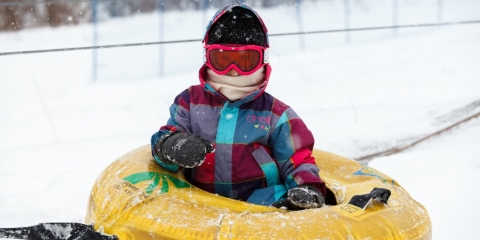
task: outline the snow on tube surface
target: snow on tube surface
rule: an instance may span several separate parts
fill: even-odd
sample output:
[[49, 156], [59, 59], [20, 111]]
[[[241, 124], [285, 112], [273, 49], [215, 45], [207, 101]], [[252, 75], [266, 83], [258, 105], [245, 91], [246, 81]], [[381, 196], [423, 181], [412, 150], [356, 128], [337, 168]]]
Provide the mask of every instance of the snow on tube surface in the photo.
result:
[[[158, 166], [151, 156], [149, 144], [134, 150], [121, 157], [105, 169], [96, 180], [92, 189], [85, 219], [85, 224], [92, 224], [97, 231], [117, 236], [120, 240], [139, 239], [300, 239], [431, 239], [431, 220], [426, 209], [412, 198], [399, 184], [381, 172], [352, 160], [320, 150], [314, 150], [314, 155], [321, 172], [321, 176], [327, 186], [327, 207], [300, 211], [291, 211], [252, 204], [227, 198], [206, 192], [189, 184], [181, 172], [171, 173]], [[372, 201], [364, 210], [348, 203], [353, 196], [369, 193], [375, 187], [386, 188], [392, 192], [387, 204]]]

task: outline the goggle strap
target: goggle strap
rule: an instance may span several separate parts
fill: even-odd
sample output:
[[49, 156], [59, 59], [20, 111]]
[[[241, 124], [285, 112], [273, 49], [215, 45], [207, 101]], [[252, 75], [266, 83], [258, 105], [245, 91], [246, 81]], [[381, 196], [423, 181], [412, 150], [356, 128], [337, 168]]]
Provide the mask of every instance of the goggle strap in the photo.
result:
[[203, 48], [203, 62], [206, 63], [207, 61], [207, 49], [205, 48]]
[[269, 48], [268, 48], [264, 50], [263, 55], [263, 63], [266, 64], [269, 62]]
[[[269, 62], [269, 48], [266, 48], [263, 52], [263, 63], [266, 64]], [[207, 49], [205, 48], [203, 48], [203, 62], [206, 63], [207, 61]]]

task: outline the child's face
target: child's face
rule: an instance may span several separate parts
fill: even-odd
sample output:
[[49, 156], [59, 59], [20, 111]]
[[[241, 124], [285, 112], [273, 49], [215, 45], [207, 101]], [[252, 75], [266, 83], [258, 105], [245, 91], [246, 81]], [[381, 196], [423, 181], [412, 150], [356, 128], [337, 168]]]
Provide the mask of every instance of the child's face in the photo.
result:
[[225, 74], [226, 75], [232, 77], [236, 77], [242, 75], [238, 73], [235, 69], [231, 69], [230, 71]]

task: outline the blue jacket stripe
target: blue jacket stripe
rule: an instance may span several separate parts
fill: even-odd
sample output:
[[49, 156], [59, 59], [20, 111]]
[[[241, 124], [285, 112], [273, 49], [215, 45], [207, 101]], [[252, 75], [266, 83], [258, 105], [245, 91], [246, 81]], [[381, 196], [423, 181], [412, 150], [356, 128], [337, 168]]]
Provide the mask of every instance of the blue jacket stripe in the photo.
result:
[[[220, 113], [216, 137], [217, 151], [215, 155], [216, 158], [222, 159], [222, 162], [216, 163], [215, 170], [215, 192], [223, 196], [230, 197], [232, 198], [233, 196], [231, 180], [232, 156], [234, 137], [238, 117], [239, 113], [239, 108], [228, 108], [229, 101], [226, 101]], [[228, 144], [228, 147], [224, 145], [224, 144]]]
[[289, 121], [286, 110], [281, 116], [278, 121], [275, 127], [276, 128], [283, 124], [284, 123]]
[[271, 186], [276, 185], [278, 184], [279, 174], [277, 166], [274, 162], [271, 162], [261, 165], [261, 169], [262, 169], [265, 175], [267, 183], [267, 186]]
[[274, 185], [275, 191], [274, 195], [275, 201], [279, 201], [285, 199], [287, 193], [287, 189], [285, 185], [281, 184], [283, 185]]
[[237, 123], [237, 121], [239, 113], [239, 108], [229, 108], [227, 107], [228, 103], [227, 101], [224, 106], [221, 112], [219, 119], [216, 141], [217, 144], [221, 143], [228, 144], [233, 144], [235, 131]]
[[279, 184], [279, 177], [280, 179], [278, 167], [272, 158], [266, 151], [263, 147], [261, 147], [252, 152], [253, 156], [261, 168], [264, 174], [267, 184], [267, 186], [273, 186]]
[[286, 196], [287, 190], [286, 186], [282, 184], [278, 184], [280, 185], [276, 185], [265, 188], [261, 188], [254, 191], [246, 201], [251, 203], [268, 206], [275, 202], [279, 201], [284, 200]]

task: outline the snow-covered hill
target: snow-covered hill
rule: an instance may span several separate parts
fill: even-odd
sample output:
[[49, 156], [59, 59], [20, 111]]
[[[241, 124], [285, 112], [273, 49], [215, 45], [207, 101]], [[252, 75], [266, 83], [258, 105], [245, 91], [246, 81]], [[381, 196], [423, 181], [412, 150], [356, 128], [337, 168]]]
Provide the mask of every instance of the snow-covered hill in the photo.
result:
[[[83, 51], [7, 56], [0, 56], [0, 227], [26, 226], [44, 222], [70, 221], [81, 222], [84, 216], [89, 192], [96, 177], [109, 163], [129, 150], [148, 143], [152, 133], [167, 121], [169, 104], [179, 92], [198, 81], [196, 72], [201, 63], [201, 43], [166, 45], [166, 75], [158, 78], [158, 46], [99, 50], [99, 77], [96, 83], [91, 82], [92, 51]], [[354, 158], [399, 145], [407, 144], [480, 111], [477, 103], [480, 98], [480, 28], [478, 24], [399, 31], [399, 37], [394, 38], [391, 31], [352, 33], [351, 44], [345, 44], [344, 34], [305, 35], [305, 49], [301, 51], [298, 36], [271, 38], [273, 71], [267, 91], [292, 106], [306, 122], [316, 137], [317, 148]], [[369, 164], [395, 179], [409, 191], [416, 200], [425, 205], [432, 218], [434, 239], [472, 239], [480, 222], [474, 201], [480, 197], [480, 192], [476, 186], [479, 180], [480, 164], [480, 119], [476, 118], [397, 155], [374, 159]], [[84, 25], [73, 28], [38, 29], [15, 33], [0, 33], [0, 52], [91, 45], [91, 26]], [[155, 14], [101, 23], [100, 44], [155, 41], [157, 30], [148, 24], [159, 21]], [[186, 14], [177, 12], [164, 16], [176, 26], [168, 25], [166, 39], [202, 38], [201, 13]], [[329, 11], [317, 8], [318, 1], [304, 8], [305, 30], [317, 30], [312, 24], [315, 14], [321, 11], [322, 28], [341, 28], [340, 8], [335, 6]], [[295, 19], [283, 16], [292, 9], [281, 7], [259, 11], [272, 33], [296, 31]], [[358, 9], [356, 27], [367, 25], [389, 25], [388, 21], [372, 22]], [[479, 16], [471, 13], [478, 2], [464, 1], [466, 16]], [[451, 20], [461, 20], [461, 13], [447, 13]], [[381, 4], [369, 9], [373, 14], [381, 12]], [[425, 5], [434, 5], [434, 1], [424, 1]]]

